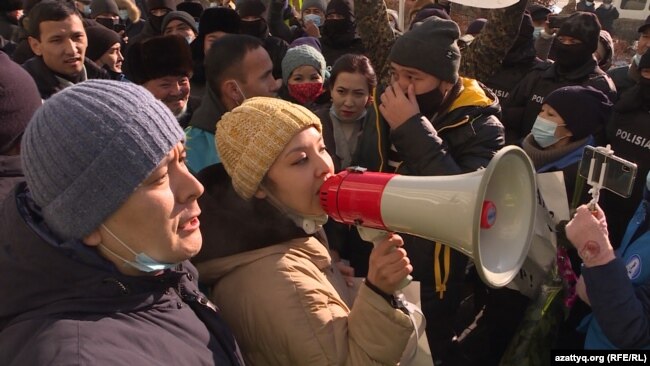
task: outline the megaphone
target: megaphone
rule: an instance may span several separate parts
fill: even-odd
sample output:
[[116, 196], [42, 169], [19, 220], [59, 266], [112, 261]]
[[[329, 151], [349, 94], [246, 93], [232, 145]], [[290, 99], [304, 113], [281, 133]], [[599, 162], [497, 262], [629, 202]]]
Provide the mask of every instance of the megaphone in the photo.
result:
[[487, 285], [496, 288], [505, 286], [517, 275], [527, 255], [533, 235], [536, 206], [536, 182], [533, 164], [522, 149], [514, 146], [509, 146], [501, 149], [492, 159], [487, 168], [465, 174], [449, 176], [417, 177], [383, 173], [369, 172], [364, 169], [352, 168], [331, 177], [321, 186], [320, 195], [321, 205], [329, 216], [337, 222], [380, 230], [409, 234], [445, 244], [473, 258], [479, 275]]

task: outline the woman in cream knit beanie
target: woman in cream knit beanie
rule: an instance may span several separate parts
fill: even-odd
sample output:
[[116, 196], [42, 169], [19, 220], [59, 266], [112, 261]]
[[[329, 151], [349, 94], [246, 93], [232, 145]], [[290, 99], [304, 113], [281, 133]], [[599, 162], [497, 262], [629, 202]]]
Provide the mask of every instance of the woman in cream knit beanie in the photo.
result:
[[198, 177], [207, 190], [199, 202], [201, 209], [202, 233], [206, 244], [195, 260], [200, 276], [205, 283], [212, 285], [213, 300], [232, 329], [248, 364], [270, 365], [345, 364], [349, 365], [398, 364], [413, 329], [410, 319], [393, 300], [397, 283], [411, 271], [400, 236], [392, 235], [377, 246], [372, 255], [368, 278], [353, 302], [344, 277], [331, 257], [320, 225], [327, 217], [320, 205], [319, 190], [324, 181], [333, 175], [333, 164], [322, 139], [320, 120], [306, 108], [280, 99], [258, 97], [249, 99], [222, 117], [217, 126], [215, 140], [222, 163], [204, 169]]

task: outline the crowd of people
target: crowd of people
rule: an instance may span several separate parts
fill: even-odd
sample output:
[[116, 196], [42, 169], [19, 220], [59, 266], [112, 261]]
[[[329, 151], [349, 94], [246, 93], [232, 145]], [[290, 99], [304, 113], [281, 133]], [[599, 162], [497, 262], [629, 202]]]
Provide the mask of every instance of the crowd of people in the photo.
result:
[[[512, 288], [493, 289], [481, 284], [470, 258], [451, 246], [407, 234], [391, 233], [373, 246], [361, 238], [356, 228], [329, 220], [318, 197], [323, 182], [348, 167], [361, 166], [371, 171], [417, 176], [449, 176], [484, 169], [503, 146], [520, 145], [538, 173], [562, 172], [568, 201], [576, 204], [572, 220], [562, 230], [574, 247], [570, 252], [579, 300], [586, 308], [579, 329], [558, 339], [570, 337], [587, 349], [637, 349], [650, 347], [650, 279], [644, 263], [650, 229], [650, 16], [638, 29], [638, 45], [629, 64], [613, 68], [612, 24], [619, 14], [608, 0], [596, 9], [592, 2], [581, 1], [556, 24], [551, 9], [523, 0], [475, 20], [462, 33], [448, 1], [413, 0], [403, 29], [384, 1], [353, 0], [242, 0], [208, 4], [197, 0], [5, 0], [0, 5], [0, 289], [0, 359], [7, 365], [71, 364], [308, 365], [408, 365], [405, 351], [416, 340], [412, 312], [397, 293], [408, 274], [418, 281], [428, 343], [434, 365], [472, 365], [476, 362], [498, 365], [532, 300]], [[630, 199], [603, 192], [599, 205], [588, 207], [588, 188], [577, 174], [584, 147], [610, 144], [618, 157], [637, 163], [638, 171]], [[468, 315], [479, 327], [473, 342], [459, 342]], [[352, 276], [364, 279], [357, 293], [352, 291]]]

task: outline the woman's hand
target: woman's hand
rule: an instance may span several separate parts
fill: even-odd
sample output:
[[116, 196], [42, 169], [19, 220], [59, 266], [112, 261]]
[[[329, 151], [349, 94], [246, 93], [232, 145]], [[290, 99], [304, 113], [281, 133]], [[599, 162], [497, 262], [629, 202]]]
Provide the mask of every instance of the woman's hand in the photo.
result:
[[565, 231], [568, 238], [577, 250], [586, 267], [591, 267], [606, 264], [615, 258], [614, 251], [608, 239], [608, 232], [606, 220], [603, 211], [596, 204], [596, 211], [591, 211], [585, 204], [577, 208], [574, 218], [567, 224]]
[[371, 253], [369, 261], [369, 269], [367, 279], [376, 287], [386, 294], [391, 294], [399, 289], [401, 281], [412, 272], [413, 269], [406, 252], [403, 248], [403, 240], [398, 234], [391, 234], [387, 238], [375, 245]]

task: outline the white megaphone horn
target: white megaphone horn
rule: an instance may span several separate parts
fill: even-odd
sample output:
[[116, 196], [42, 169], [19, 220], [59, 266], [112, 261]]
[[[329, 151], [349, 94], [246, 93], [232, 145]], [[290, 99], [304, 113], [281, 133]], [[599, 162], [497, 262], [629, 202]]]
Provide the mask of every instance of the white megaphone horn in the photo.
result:
[[471, 173], [449, 176], [417, 177], [383, 173], [368, 172], [362, 169], [349, 169], [330, 178], [322, 185], [320, 193], [321, 204], [328, 215], [337, 222], [386, 231], [404, 233], [443, 243], [473, 258], [478, 272], [483, 281], [491, 287], [503, 287], [517, 275], [527, 255], [534, 229], [536, 194], [535, 172], [531, 161], [522, 149], [509, 145], [498, 152], [486, 168]]

